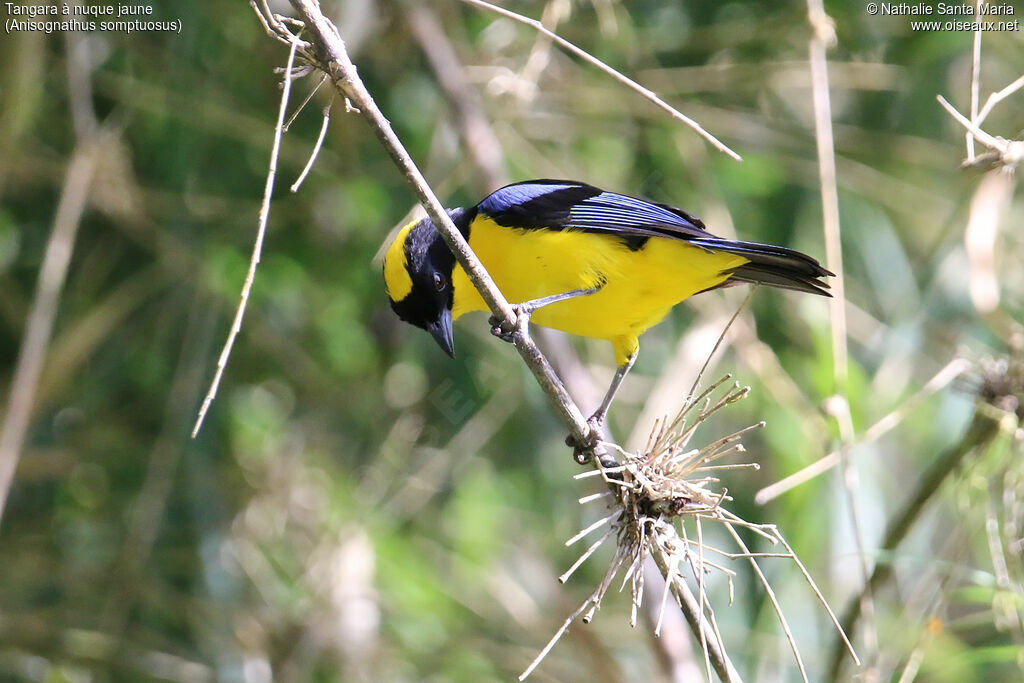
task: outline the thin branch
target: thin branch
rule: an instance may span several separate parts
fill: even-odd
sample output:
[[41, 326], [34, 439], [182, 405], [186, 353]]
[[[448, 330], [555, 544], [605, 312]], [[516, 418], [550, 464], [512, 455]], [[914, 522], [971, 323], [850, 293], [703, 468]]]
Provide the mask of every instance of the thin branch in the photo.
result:
[[972, 302], [980, 315], [990, 317], [998, 311], [1001, 297], [997, 265], [998, 244], [1000, 231], [1000, 224], [1007, 215], [1013, 195], [1015, 182], [1014, 176], [1004, 173], [985, 173], [971, 198], [969, 213], [964, 233], [964, 244], [968, 261], [968, 291]]
[[826, 52], [828, 46], [836, 42], [833, 23], [825, 13], [821, 0], [808, 0], [808, 13], [813, 32], [809, 47], [815, 121], [815, 130], [822, 204], [827, 267], [835, 273], [830, 310], [835, 392], [845, 396], [848, 371], [845, 305], [845, 283], [841, 242], [836, 168]]
[[[538, 85], [541, 75], [550, 62], [553, 42], [551, 36], [543, 32], [539, 32], [525, 62], [520, 69], [514, 82], [514, 89], [518, 97], [531, 102], [539, 90]], [[570, 3], [563, 0], [547, 0], [541, 14], [540, 23], [546, 27], [549, 31], [554, 32], [562, 20], [568, 18], [572, 10]]]
[[329, 126], [330, 116], [330, 103], [323, 109], [323, 119], [321, 128], [316, 142], [310, 156], [309, 160], [296, 180], [290, 187], [290, 192], [295, 193], [299, 188], [311, 169], [316, 159], [324, 141]]
[[895, 427], [927, 398], [942, 389], [969, 368], [970, 364], [966, 359], [958, 358], [946, 365], [915, 394], [909, 397], [889, 413], [870, 426], [861, 436], [844, 444], [838, 449], [809, 465], [777, 482], [759, 490], [755, 496], [755, 503], [762, 505], [795, 487], [819, 475], [837, 465], [840, 461], [841, 454], [863, 444], [877, 439]]
[[978, 127], [982, 124], [995, 105], [1002, 101], [1024, 87], [1024, 74], [1010, 84], [1001, 90], [990, 95], [978, 114], [974, 122]]
[[320, 80], [314, 88], [309, 93], [300, 105], [296, 109], [289, 118], [283, 127], [283, 132], [288, 132], [292, 124], [298, 116], [303, 110], [323, 84], [329, 79], [325, 74]]
[[292, 69], [296, 52], [299, 44], [297, 39], [292, 39], [284, 79], [277, 122], [275, 129], [264, 193], [258, 219], [258, 228], [247, 274], [241, 292], [239, 304], [227, 339], [219, 357], [215, 374], [201, 407], [191, 434], [193, 439], [197, 436], [210, 406], [215, 397], [234, 343], [240, 330], [256, 270], [259, 263], [269, 214], [271, 198], [276, 177], [277, 164], [286, 111], [291, 88]]
[[987, 133], [965, 117], [958, 111], [941, 95], [937, 95], [936, 99], [960, 124], [974, 135], [975, 139], [992, 149], [1004, 154], [1008, 151], [1008, 145], [1007, 141], [997, 138]]
[[441, 235], [499, 322], [514, 329], [513, 343], [549, 399], [550, 404], [569, 429], [577, 443], [588, 443], [591, 439], [591, 428], [546, 359], [532, 340], [525, 325], [516, 325], [517, 317], [509, 304], [474, 254], [427, 183], [361, 80], [336, 29], [322, 14], [316, 0], [291, 0], [294, 7], [302, 17], [314, 43], [316, 66], [330, 75], [332, 82], [342, 95], [352, 101], [411, 185]]
[[[981, 22], [977, 22], [977, 26], [974, 32], [972, 55], [972, 72], [970, 94], [970, 119], [973, 124], [979, 125], [979, 113], [978, 109], [980, 96], [981, 48], [982, 35]], [[968, 131], [965, 135], [968, 162], [973, 162], [975, 158], [974, 138]], [[976, 0], [976, 15], [980, 15], [984, 0]]]
[[[853, 466], [848, 452], [843, 452], [840, 458], [840, 469], [842, 478], [845, 503], [849, 514], [863, 586], [867, 586], [870, 577], [871, 567], [863, 532], [863, 526], [857, 500], [857, 491], [859, 482], [857, 471]], [[878, 636], [873, 592], [864, 589], [861, 600], [865, 624], [865, 647], [869, 661], [873, 661], [878, 651]], [[833, 413], [838, 423], [841, 442], [848, 443], [856, 437], [849, 402], [838, 395], [826, 404], [834, 407]], [[840, 628], [840, 633], [845, 639], [846, 635]]]
[[[654, 650], [665, 678], [673, 683], [686, 683], [700, 680], [701, 670], [697, 664], [693, 647], [685, 626], [682, 614], [668, 608], [668, 599], [671, 594], [669, 582], [661, 574], [656, 563], [651, 557], [645, 564], [645, 578], [653, 586], [652, 591], [660, 594], [660, 599], [646, 602], [648, 620], [650, 624], [651, 646]], [[679, 558], [673, 558], [669, 560], [671, 576], [678, 572], [676, 566]]]
[[[837, 414], [842, 442], [851, 443], [854, 433], [847, 396], [848, 386], [848, 350], [844, 270], [835, 154], [827, 57], [827, 48], [836, 43], [834, 24], [824, 10], [823, 0], [807, 0], [808, 18], [812, 28], [809, 50], [815, 120], [815, 130], [827, 265], [835, 273], [833, 297], [830, 301], [830, 322], [833, 363], [834, 403], [842, 408]], [[869, 565], [856, 498], [857, 482], [855, 471], [850, 465], [847, 450], [840, 450], [840, 462], [843, 473], [843, 486], [862, 574], [863, 582], [869, 581]], [[869, 624], [869, 649], [876, 650], [877, 640], [872, 619]], [[874, 613], [869, 592], [865, 597], [868, 615]]]
[[[999, 433], [1003, 412], [986, 403], [979, 402], [971, 423], [960, 442], [940, 455], [918, 480], [918, 485], [900, 513], [890, 521], [878, 553], [891, 555], [907, 535], [929, 501], [933, 499], [945, 480], [968, 454], [989, 444]], [[877, 594], [882, 585], [893, 575], [893, 562], [877, 562], [864, 590]], [[844, 633], [852, 633], [859, 621], [861, 600], [856, 598], [851, 601], [842, 621]], [[829, 680], [837, 680], [843, 656], [841, 646], [837, 644], [832, 657], [832, 675]]]
[[778, 529], [774, 528], [776, 538], [788, 550], [787, 555], [797, 566], [820, 603], [826, 611], [834, 627], [840, 636], [840, 640], [856, 666], [861, 666], [861, 661], [854, 648], [847, 633], [843, 628], [839, 620], [803, 563]]
[[704, 129], [701, 125], [662, 100], [657, 94], [621, 73], [574, 44], [562, 38], [548, 29], [540, 22], [481, 0], [462, 0], [467, 3], [496, 13], [500, 15], [526, 25], [547, 36], [565, 49], [592, 65], [598, 68], [641, 95], [691, 128], [704, 138], [717, 149], [738, 161], [742, 161], [742, 157]]
[[687, 395], [687, 401], [691, 400], [699, 386], [708, 367], [723, 341], [726, 335], [739, 315], [748, 304], [759, 285], [755, 283], [749, 289], [748, 293], [727, 322], [709, 354], [708, 354]]
[[571, 624], [591, 605], [591, 598], [588, 598], [571, 614], [567, 618], [545, 646], [523, 672], [518, 676], [518, 680], [522, 681], [530, 675], [547, 655], [568, 629]]
[[[749, 557], [750, 564], [762, 585], [775, 611], [794, 656], [801, 676], [804, 683], [808, 683], [806, 670], [796, 642], [780, 604], [769, 582], [754, 557]], [[734, 541], [744, 553], [749, 553], [749, 549], [731, 523], [723, 522], [725, 527], [732, 537]]]
[[75, 150], [68, 165], [50, 236], [39, 273], [35, 293], [23, 336], [11, 386], [0, 438], [0, 518], [3, 512], [28, 428], [38, 383], [49, 345], [60, 299], [81, 218], [86, 206], [87, 194], [95, 169], [97, 153], [95, 143], [84, 143]]
[[700, 642], [705, 645], [711, 664], [722, 683], [741, 682], [741, 678], [721, 646], [721, 641], [714, 629], [703, 616], [698, 603], [689, 587], [678, 573], [671, 572], [668, 559], [660, 553], [652, 553], [659, 569], [670, 583], [670, 590], [680, 606], [693, 632], [699, 635]]
[[[69, 54], [67, 68], [69, 97], [77, 143], [69, 161], [38, 277], [34, 295], [20, 346], [0, 435], [0, 520], [3, 514], [28, 429], [40, 377], [50, 343], [56, 315], [81, 219], [87, 205], [88, 193], [95, 171], [100, 148], [105, 144], [108, 133], [98, 133], [92, 102], [91, 85], [86, 60], [76, 59]], [[67, 43], [69, 53], [77, 52], [83, 45], [78, 32], [69, 32]]]

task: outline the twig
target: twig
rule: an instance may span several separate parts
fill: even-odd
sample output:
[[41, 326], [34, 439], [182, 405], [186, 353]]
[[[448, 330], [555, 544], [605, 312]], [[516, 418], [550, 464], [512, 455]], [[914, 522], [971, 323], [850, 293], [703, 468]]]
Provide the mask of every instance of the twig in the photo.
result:
[[331, 104], [328, 104], [323, 111], [323, 119], [321, 128], [316, 142], [310, 156], [309, 160], [296, 180], [290, 187], [290, 191], [295, 194], [311, 169], [316, 159], [324, 141], [329, 125]]
[[818, 600], [826, 611], [833, 625], [840, 637], [840, 641], [851, 657], [856, 666], [860, 666], [861, 662], [851, 642], [847, 633], [805, 566], [779, 530], [775, 528], [775, 534], [779, 542], [786, 548], [788, 557], [796, 564]]
[[613, 533], [614, 529], [610, 529], [596, 541], [570, 566], [568, 570], [558, 577], [559, 583], [565, 583], [578, 568], [584, 562], [607, 540], [609, 536]]
[[936, 99], [959, 123], [974, 135], [975, 139], [984, 144], [991, 149], [998, 151], [1002, 154], [1008, 153], [1008, 145], [1007, 141], [993, 136], [981, 129], [974, 123], [969, 120], [958, 111], [941, 95], [937, 95]]
[[990, 316], [998, 311], [1000, 300], [1000, 285], [996, 267], [1000, 224], [1008, 212], [1013, 195], [1015, 182], [1014, 176], [1004, 173], [986, 173], [979, 183], [971, 200], [967, 224], [964, 231], [964, 244], [968, 260], [968, 290], [972, 303], [982, 316]]
[[[549, 34], [539, 32], [525, 62], [519, 71], [514, 83], [516, 94], [527, 101], [532, 101], [538, 91], [538, 82], [544, 70], [550, 62], [553, 41]], [[541, 14], [540, 23], [546, 27], [549, 31], [554, 32], [562, 20], [568, 17], [571, 11], [571, 4], [565, 0], [547, 0]]]
[[657, 94], [621, 73], [574, 44], [562, 38], [548, 29], [540, 22], [481, 0], [462, 0], [467, 3], [496, 13], [520, 23], [530, 26], [539, 32], [547, 36], [568, 51], [601, 70], [635, 91], [694, 130], [717, 149], [738, 161], [742, 161], [742, 157], [704, 129], [701, 125], [662, 100]]
[[[661, 416], [678, 412], [677, 402], [682, 398], [686, 398], [694, 371], [692, 359], [714, 344], [719, 337], [721, 328], [727, 321], [721, 310], [711, 310], [710, 305], [706, 311], [707, 321], [691, 327], [679, 340], [670, 360], [662, 366], [660, 374], [635, 421], [635, 425], [625, 443], [632, 448], [639, 448], [643, 446], [651, 433], [649, 426]], [[708, 367], [716, 365], [713, 360]], [[702, 308], [698, 302], [697, 307]]]
[[[857, 498], [857, 491], [859, 482], [857, 472], [853, 467], [848, 451], [841, 452], [840, 467], [843, 485], [844, 499], [849, 514], [863, 585], [867, 586], [871, 570]], [[865, 619], [864, 638], [868, 661], [873, 662], [878, 652], [878, 636], [873, 592], [865, 589], [862, 594], [862, 609]], [[832, 412], [838, 424], [841, 443], [849, 443], [856, 437], [849, 402], [842, 396], [836, 395], [825, 405], [832, 408]], [[840, 630], [844, 638], [847, 634]]]
[[709, 354], [708, 354], [689, 391], [686, 400], [689, 401], [699, 387], [702, 379], [710, 363], [723, 341], [726, 335], [739, 315], [748, 304], [759, 285], [755, 283], [749, 289], [748, 293], [727, 322]]
[[1, 518], [21, 453], [31, 414], [39, 379], [51, 338], [55, 318], [77, 232], [86, 204], [88, 191], [95, 169], [97, 153], [96, 142], [87, 142], [76, 148], [68, 165], [50, 236], [40, 269], [32, 305], [27, 320], [11, 385], [0, 437], [0, 514]]
[[829, 45], [834, 44], [836, 39], [832, 21], [825, 13], [821, 0], [808, 0], [808, 13], [813, 32], [809, 49], [815, 119], [815, 130], [821, 191], [827, 266], [836, 276], [832, 284], [833, 297], [830, 301], [830, 307], [833, 359], [833, 370], [836, 392], [845, 396], [848, 370], [846, 329], [844, 273], [841, 242], [835, 154], [832, 125], [826, 52]]
[[954, 359], [929, 380], [920, 390], [872, 425], [859, 437], [844, 444], [839, 448], [811, 464], [775, 483], [761, 489], [755, 496], [755, 503], [762, 505], [795, 487], [823, 473], [839, 463], [842, 452], [847, 452], [855, 447], [871, 441], [880, 437], [895, 427], [927, 398], [942, 389], [970, 367], [970, 363], [964, 359]]
[[320, 80], [314, 88], [309, 93], [303, 101], [292, 114], [284, 125], [283, 130], [284, 132], [288, 132], [291, 125], [323, 84], [329, 79], [325, 74]]
[[[968, 454], [988, 444], [999, 433], [1003, 412], [984, 402], [979, 402], [971, 423], [960, 442], [940, 455], [920, 478], [916, 489], [899, 515], [895, 516], [889, 524], [878, 554], [892, 554], [906, 536], [922, 512], [928, 501], [932, 499], [945, 480]], [[878, 562], [864, 589], [876, 594], [881, 586], [890, 578], [893, 572], [893, 562]], [[861, 599], [855, 598], [851, 602], [842, 620], [843, 631], [850, 634], [856, 627], [860, 614]], [[830, 680], [837, 680], [843, 656], [841, 645], [837, 644], [832, 656]]]
[[700, 642], [706, 645], [706, 652], [711, 664], [722, 683], [739, 683], [742, 679], [720, 645], [720, 640], [700, 611], [699, 604], [688, 586], [677, 572], [672, 574], [666, 557], [659, 553], [652, 553], [659, 569], [670, 583], [670, 590], [680, 606], [693, 632], [699, 635]]
[[588, 598], [571, 614], [567, 618], [545, 646], [523, 672], [518, 676], [518, 680], [522, 681], [529, 676], [546, 656], [573, 622], [591, 605], [591, 599]]
[[[660, 599], [646, 602], [648, 619], [650, 625], [651, 645], [661, 665], [665, 678], [674, 683], [687, 683], [700, 680], [701, 671], [696, 662], [694, 650], [681, 614], [672, 610], [668, 610], [668, 598], [671, 594], [669, 581], [662, 576], [657, 564], [652, 557], [645, 565], [646, 580], [654, 586], [654, 591], [662, 593]], [[671, 571], [675, 566], [670, 559], [670, 577], [676, 573]]]
[[[67, 69], [69, 97], [77, 143], [68, 165], [38, 277], [9, 391], [7, 406], [0, 433], [0, 520], [3, 514], [27, 432], [42, 370], [50, 343], [58, 307], [81, 219], [86, 207], [89, 189], [95, 170], [99, 151], [103, 146], [108, 133], [98, 133], [91, 98], [91, 86], [85, 60], [69, 58]], [[74, 52], [83, 45], [76, 31], [68, 34], [69, 51]]]
[[[789, 642], [801, 676], [804, 683], [808, 683], [806, 671], [794, 637], [773, 589], [754, 557], [749, 557], [750, 564], [762, 585], [774, 609], [788, 641]], [[725, 527], [741, 550], [745, 553], [749, 553], [747, 546], [732, 524], [728, 522], [723, 522]]]
[[[842, 251], [841, 232], [827, 56], [828, 47], [835, 44], [836, 38], [833, 22], [824, 9], [823, 0], [808, 0], [808, 18], [812, 28], [812, 35], [809, 44], [809, 56], [815, 117], [815, 130], [827, 265], [835, 274], [833, 297], [830, 301], [830, 313], [835, 401], [842, 409], [836, 413], [842, 441], [848, 443], [853, 440], [854, 434], [847, 395], [848, 387], [848, 350], [844, 268]], [[867, 583], [870, 570], [856, 498], [857, 481], [846, 450], [840, 450], [840, 462], [843, 473], [843, 486], [862, 574], [863, 582]], [[868, 646], [871, 651], [877, 649], [877, 636], [873, 631], [874, 623], [870, 620]], [[873, 615], [870, 592], [864, 597], [868, 605], [867, 614]]]
[[277, 164], [285, 116], [291, 88], [292, 68], [299, 43], [297, 38], [293, 37], [286, 66], [277, 122], [275, 129], [264, 193], [258, 219], [258, 228], [248, 270], [241, 292], [239, 304], [227, 339], [219, 357], [215, 374], [201, 407], [191, 434], [193, 439], [197, 436], [210, 406], [215, 397], [234, 343], [240, 330], [256, 270], [259, 263], [269, 214], [271, 198], [276, 177]]
[[[981, 43], [982, 39], [981, 22], [978, 22], [973, 37], [972, 62], [972, 72], [970, 92], [970, 119], [975, 125], [979, 125], [978, 117], [979, 111], [981, 59]], [[968, 162], [974, 162], [975, 158], [974, 140], [971, 132], [966, 132], [965, 138]], [[976, 15], [980, 15], [984, 0], [976, 0]]]
[[1024, 74], [1010, 84], [1001, 90], [990, 95], [974, 121], [976, 125], [980, 126], [984, 121], [995, 105], [1024, 87]]

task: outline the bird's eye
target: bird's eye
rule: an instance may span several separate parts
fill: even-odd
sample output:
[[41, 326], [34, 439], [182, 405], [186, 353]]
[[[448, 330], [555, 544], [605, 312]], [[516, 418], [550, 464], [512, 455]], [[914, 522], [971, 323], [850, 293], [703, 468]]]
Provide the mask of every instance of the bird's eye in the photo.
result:
[[446, 284], [445, 278], [439, 273], [435, 272], [433, 275], [433, 282], [434, 286], [437, 291], [441, 291], [445, 288]]

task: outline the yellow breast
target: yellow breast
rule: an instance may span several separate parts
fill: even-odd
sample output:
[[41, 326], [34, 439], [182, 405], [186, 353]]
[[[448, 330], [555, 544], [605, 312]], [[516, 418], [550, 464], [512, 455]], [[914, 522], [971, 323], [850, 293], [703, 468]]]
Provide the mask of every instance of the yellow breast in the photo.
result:
[[[502, 227], [488, 218], [477, 217], [472, 224], [468, 242], [510, 303], [518, 303], [558, 293], [603, 285], [599, 292], [550, 305], [540, 309], [533, 315], [532, 322], [576, 335], [607, 340], [615, 347], [617, 362], [621, 365], [637, 348], [637, 338], [649, 327], [661, 321], [673, 306], [692, 295], [722, 282], [728, 277], [723, 272], [747, 262], [744, 258], [733, 254], [710, 252], [675, 239], [651, 238], [640, 249], [633, 251], [614, 235], [562, 230], [525, 230]], [[455, 293], [453, 314], [456, 318], [467, 312], [487, 309], [484, 303], [461, 268], [457, 266], [452, 279]]]

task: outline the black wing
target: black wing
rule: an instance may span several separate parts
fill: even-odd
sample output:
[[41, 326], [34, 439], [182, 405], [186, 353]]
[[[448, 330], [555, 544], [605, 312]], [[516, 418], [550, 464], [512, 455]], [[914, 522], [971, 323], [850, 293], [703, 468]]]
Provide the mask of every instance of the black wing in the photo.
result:
[[707, 250], [734, 253], [747, 258], [750, 262], [732, 270], [728, 281], [719, 286], [749, 282], [825, 295], [828, 284], [818, 278], [833, 275], [811, 257], [789, 248], [723, 239], [708, 233], [699, 219], [677, 208], [599, 189], [583, 183], [558, 180], [533, 180], [506, 186], [494, 192], [477, 205], [476, 210], [503, 226], [523, 229], [578, 230], [615, 235], [634, 251], [642, 248], [650, 237], [679, 239]]

